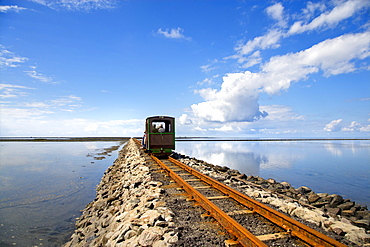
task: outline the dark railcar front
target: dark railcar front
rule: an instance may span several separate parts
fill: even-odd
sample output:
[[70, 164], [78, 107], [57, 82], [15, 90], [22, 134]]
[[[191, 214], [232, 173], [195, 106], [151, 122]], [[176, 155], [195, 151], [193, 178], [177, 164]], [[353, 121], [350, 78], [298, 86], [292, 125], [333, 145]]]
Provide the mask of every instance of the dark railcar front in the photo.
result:
[[156, 154], [170, 154], [175, 148], [175, 118], [166, 116], [156, 116], [152, 117], [148, 117], [146, 120], [146, 136], [147, 134], [146, 143], [146, 149], [150, 151], [151, 153]]

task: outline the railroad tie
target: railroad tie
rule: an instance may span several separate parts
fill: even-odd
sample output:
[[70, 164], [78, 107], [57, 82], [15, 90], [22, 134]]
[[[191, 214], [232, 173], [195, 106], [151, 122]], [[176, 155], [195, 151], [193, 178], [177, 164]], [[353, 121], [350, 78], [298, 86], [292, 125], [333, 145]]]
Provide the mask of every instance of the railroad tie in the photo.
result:
[[201, 189], [212, 188], [212, 186], [200, 186], [196, 187], [196, 186], [192, 188], [197, 189]]
[[222, 199], [229, 198], [229, 196], [214, 196], [212, 197], [205, 197], [209, 200], [213, 200]]
[[239, 210], [235, 211], [229, 212], [227, 214], [230, 216], [245, 214], [253, 214], [253, 211], [249, 210]]
[[289, 235], [289, 233], [287, 232], [278, 232], [280, 233], [276, 233], [263, 235], [256, 236], [259, 240], [263, 241], [274, 240], [283, 238], [287, 238]]

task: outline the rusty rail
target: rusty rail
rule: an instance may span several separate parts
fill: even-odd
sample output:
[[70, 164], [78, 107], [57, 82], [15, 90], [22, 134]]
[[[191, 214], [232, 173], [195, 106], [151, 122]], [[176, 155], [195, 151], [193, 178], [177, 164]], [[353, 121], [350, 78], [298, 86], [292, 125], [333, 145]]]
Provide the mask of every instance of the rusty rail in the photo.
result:
[[195, 200], [214, 218], [232, 235], [236, 237], [239, 243], [243, 246], [257, 246], [261, 247], [266, 245], [255, 236], [242, 226], [220, 209], [218, 207], [190, 185], [155, 156], [151, 155], [152, 159], [158, 163], [161, 167], [163, 169], [167, 171], [173, 180], [177, 183]]

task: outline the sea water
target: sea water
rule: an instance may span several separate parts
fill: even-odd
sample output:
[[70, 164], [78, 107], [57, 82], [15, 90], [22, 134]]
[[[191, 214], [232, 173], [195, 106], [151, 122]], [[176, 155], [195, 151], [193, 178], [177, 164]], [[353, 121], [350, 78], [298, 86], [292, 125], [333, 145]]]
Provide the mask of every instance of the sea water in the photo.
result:
[[259, 176], [265, 179], [272, 178], [279, 182], [286, 181], [296, 188], [303, 186], [307, 186], [317, 193], [321, 193], [338, 194], [370, 208], [370, 141], [366, 140], [348, 140], [344, 141], [336, 140], [312, 141], [256, 141], [178, 141], [176, 144], [176, 151], [182, 154], [197, 158], [212, 164], [236, 169], [247, 175]]
[[[105, 149], [112, 146], [123, 145], [119, 142], [0, 142], [0, 246], [60, 246], [69, 239], [75, 228], [75, 221], [87, 204], [95, 198], [96, 187], [99, 183], [106, 169], [111, 165], [117, 157], [117, 151], [105, 153]], [[370, 206], [370, 141], [256, 141], [176, 141], [176, 152], [206, 161], [215, 165], [225, 166], [236, 169], [245, 174], [275, 179], [279, 182], [286, 181], [296, 188], [303, 186], [308, 186], [317, 193], [322, 192], [333, 194], [338, 194], [364, 205]]]
[[112, 165], [117, 156], [117, 151], [112, 151], [108, 148], [115, 146], [123, 146], [121, 142], [0, 142], [0, 246], [59, 246], [68, 241], [75, 228], [76, 217], [80, 216], [85, 206], [95, 198], [95, 190], [107, 168]]

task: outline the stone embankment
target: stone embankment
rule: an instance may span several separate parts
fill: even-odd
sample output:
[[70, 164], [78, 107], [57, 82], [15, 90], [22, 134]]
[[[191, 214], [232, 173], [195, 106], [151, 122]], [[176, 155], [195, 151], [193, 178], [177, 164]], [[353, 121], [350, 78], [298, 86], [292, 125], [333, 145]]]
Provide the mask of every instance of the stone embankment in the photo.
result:
[[[120, 152], [119, 156], [112, 166], [108, 168], [98, 186], [95, 200], [87, 205], [82, 215], [76, 222], [76, 229], [69, 242], [64, 245], [65, 247], [76, 246], [151, 246], [155, 247], [168, 246], [205, 246], [201, 241], [211, 241], [216, 238], [210, 235], [208, 240], [204, 229], [197, 228], [197, 224], [185, 225], [188, 220], [195, 215], [194, 210], [191, 205], [186, 204], [185, 199], [173, 198], [168, 193], [168, 187], [164, 186], [165, 181], [153, 177], [149, 168], [147, 158], [131, 139]], [[196, 159], [174, 154], [174, 157], [188, 165], [276, 209], [292, 217], [312, 225], [316, 230], [325, 231], [341, 242], [351, 246], [370, 246], [369, 224], [370, 214], [366, 208], [359, 205], [338, 195], [331, 195], [320, 193], [316, 194], [307, 187], [294, 188], [286, 182], [278, 183], [272, 179], [265, 180], [259, 177], [247, 176], [229, 168], [216, 166]], [[178, 221], [179, 212], [188, 207], [190, 211], [184, 219]], [[185, 239], [192, 234], [193, 244]], [[219, 243], [212, 246], [220, 246]]]
[[97, 192], [95, 200], [87, 205], [83, 212], [82, 216], [76, 221], [76, 229], [69, 242], [64, 245], [65, 247], [88, 246], [169, 246], [173, 243], [177, 242], [177, 235], [173, 230], [173, 224], [172, 220], [173, 214], [160, 199], [163, 192], [161, 186], [161, 182], [153, 181], [150, 174], [149, 169], [145, 164], [145, 159], [140, 155], [140, 151], [137, 147], [133, 140], [130, 140], [120, 152], [119, 156], [111, 167], [108, 168], [100, 183], [97, 187]]

